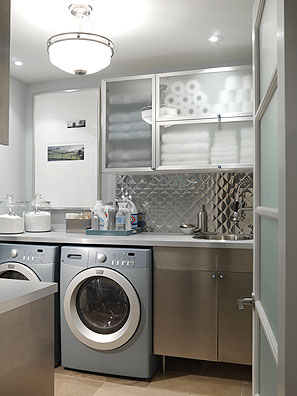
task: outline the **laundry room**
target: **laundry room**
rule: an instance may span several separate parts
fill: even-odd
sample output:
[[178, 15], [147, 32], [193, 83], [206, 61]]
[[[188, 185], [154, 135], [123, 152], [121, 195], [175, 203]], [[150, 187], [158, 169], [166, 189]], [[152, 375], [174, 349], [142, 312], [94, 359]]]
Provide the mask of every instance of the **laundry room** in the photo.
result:
[[0, 396], [120, 396], [124, 395], [155, 396], [295, 396], [297, 392], [293, 367], [297, 366], [297, 314], [288, 302], [296, 297], [295, 239], [297, 216], [293, 210], [297, 187], [293, 181], [297, 164], [297, 135], [294, 104], [297, 100], [296, 59], [293, 37], [297, 37], [297, 27], [293, 17], [297, 12], [294, 0], [115, 0], [74, 3], [64, 0], [1, 0], [0, 17], [1, 46], [0, 66]]

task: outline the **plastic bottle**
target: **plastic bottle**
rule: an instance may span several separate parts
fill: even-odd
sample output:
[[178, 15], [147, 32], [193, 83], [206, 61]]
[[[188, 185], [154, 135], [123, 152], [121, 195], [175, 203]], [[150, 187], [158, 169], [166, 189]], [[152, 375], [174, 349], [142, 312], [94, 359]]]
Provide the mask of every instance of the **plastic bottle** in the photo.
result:
[[105, 213], [106, 217], [105, 228], [103, 229], [114, 230], [116, 229], [115, 219], [116, 217], [116, 210], [112, 203], [113, 202], [108, 202], [105, 206]]
[[105, 229], [106, 225], [106, 219], [105, 208], [102, 202], [102, 200], [97, 200], [99, 201], [96, 201], [94, 208], [92, 212], [93, 213], [93, 217], [97, 216], [98, 218], [98, 229], [101, 230]]
[[124, 202], [127, 202], [127, 208], [130, 210], [131, 214], [131, 221], [132, 229], [134, 229], [138, 227], [138, 210], [135, 204], [132, 200], [128, 198], [124, 198]]
[[128, 207], [127, 202], [124, 202], [125, 219], [125, 230], [130, 230], [132, 229], [131, 218], [131, 212], [129, 208]]
[[116, 214], [116, 229], [117, 231], [121, 231], [125, 230], [126, 213], [125, 209], [126, 204], [120, 202], [119, 205], [119, 209]]

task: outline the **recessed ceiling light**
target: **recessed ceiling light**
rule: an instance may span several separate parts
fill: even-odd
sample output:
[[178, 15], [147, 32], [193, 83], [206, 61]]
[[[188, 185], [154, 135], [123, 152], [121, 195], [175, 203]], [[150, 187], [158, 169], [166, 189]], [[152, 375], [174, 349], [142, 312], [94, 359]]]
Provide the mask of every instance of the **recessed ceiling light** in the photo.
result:
[[22, 66], [23, 64], [23, 62], [18, 60], [14, 61], [14, 64], [17, 66]]
[[222, 41], [223, 37], [222, 39], [222, 36], [217, 35], [213, 35], [209, 37], [208, 40], [208, 41], [212, 43], [216, 43], [220, 41]]

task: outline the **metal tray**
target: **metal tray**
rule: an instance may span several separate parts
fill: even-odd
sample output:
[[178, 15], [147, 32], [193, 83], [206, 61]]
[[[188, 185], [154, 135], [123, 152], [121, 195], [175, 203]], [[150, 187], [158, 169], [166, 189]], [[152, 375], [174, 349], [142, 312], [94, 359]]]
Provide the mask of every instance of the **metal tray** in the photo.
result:
[[140, 227], [130, 230], [123, 231], [111, 230], [99, 230], [87, 229], [86, 231], [86, 235], [90, 235], [115, 236], [127, 236], [139, 233], [143, 231], [142, 227]]

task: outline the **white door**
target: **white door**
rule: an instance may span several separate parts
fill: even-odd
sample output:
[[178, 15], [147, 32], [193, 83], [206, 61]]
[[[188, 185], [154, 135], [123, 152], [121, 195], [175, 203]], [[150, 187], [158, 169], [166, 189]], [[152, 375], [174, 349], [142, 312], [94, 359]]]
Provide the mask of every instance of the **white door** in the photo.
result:
[[297, 130], [296, 126], [297, 104], [297, 55], [297, 4], [296, 0], [255, 0], [253, 20], [253, 55], [255, 98], [255, 213], [254, 287], [255, 301], [253, 333], [254, 337], [253, 356], [253, 395], [268, 396], [297, 396], [296, 366], [297, 362], [297, 269], [296, 259], [297, 195]]

